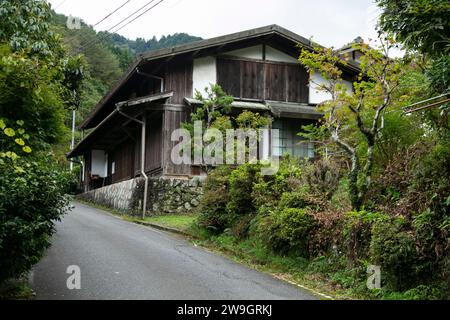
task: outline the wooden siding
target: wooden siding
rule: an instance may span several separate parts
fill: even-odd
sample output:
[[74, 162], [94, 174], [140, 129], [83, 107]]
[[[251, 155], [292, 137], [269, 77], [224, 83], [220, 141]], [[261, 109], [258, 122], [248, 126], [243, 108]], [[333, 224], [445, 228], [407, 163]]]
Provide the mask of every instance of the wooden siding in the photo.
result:
[[86, 152], [84, 156], [84, 164], [85, 168], [84, 173], [84, 191], [86, 192], [91, 190], [90, 183], [90, 177], [92, 165], [92, 156], [91, 151], [87, 152]]
[[235, 97], [241, 97], [241, 81], [240, 77], [241, 73], [241, 64], [239, 60], [219, 59], [217, 61], [217, 81], [218, 83], [226, 93]]
[[309, 77], [307, 72], [305, 68], [300, 65], [290, 64], [286, 65], [287, 87], [287, 102], [309, 102]]
[[165, 91], [174, 91], [174, 96], [169, 99], [168, 103], [175, 104], [183, 104], [184, 98], [192, 96], [192, 92], [193, 82], [192, 78], [193, 72], [193, 60], [184, 60], [179, 62], [173, 61], [166, 64], [165, 81]]
[[266, 78], [265, 81], [266, 95], [264, 100], [285, 101], [287, 100], [286, 95], [287, 82], [286, 79], [286, 72], [285, 70], [286, 66], [282, 64], [266, 64], [265, 67]]
[[264, 64], [255, 62], [249, 62], [241, 61], [241, 98], [258, 98], [264, 97]]
[[191, 167], [188, 165], [175, 165], [171, 160], [171, 153], [173, 148], [178, 142], [171, 142], [171, 135], [173, 131], [180, 128], [182, 123], [188, 121], [188, 113], [185, 111], [182, 112], [178, 111], [170, 111], [166, 110], [164, 113], [163, 122], [163, 141], [164, 147], [163, 151], [164, 153], [163, 157], [164, 169], [163, 173], [166, 175], [191, 175]]
[[[134, 156], [135, 150], [134, 143], [131, 139], [127, 139], [127, 140], [117, 146], [113, 151], [108, 154], [108, 176], [111, 184], [130, 179], [134, 177]], [[112, 173], [112, 164], [115, 163], [115, 174]]]
[[301, 103], [309, 103], [308, 73], [304, 67], [299, 64], [270, 62], [235, 59], [220, 57], [217, 61], [217, 82], [227, 93], [237, 98], [264, 100]]
[[162, 168], [162, 112], [158, 112], [148, 116], [147, 121], [146, 151], [146, 159], [145, 168], [146, 172], [150, 172]]

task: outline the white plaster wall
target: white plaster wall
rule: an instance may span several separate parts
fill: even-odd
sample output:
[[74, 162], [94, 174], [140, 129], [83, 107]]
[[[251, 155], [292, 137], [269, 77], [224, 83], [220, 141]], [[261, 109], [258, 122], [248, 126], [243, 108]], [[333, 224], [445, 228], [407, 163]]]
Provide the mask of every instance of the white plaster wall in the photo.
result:
[[[237, 57], [252, 59], [263, 60], [263, 45], [259, 45], [250, 47], [227, 52], [225, 54]], [[297, 63], [298, 60], [280, 51], [269, 46], [266, 46], [266, 61], [278, 62]]]
[[192, 96], [194, 96], [196, 91], [197, 90], [203, 94], [205, 94], [205, 87], [209, 87], [211, 83], [212, 84], [217, 84], [217, 74], [216, 57], [203, 57], [205, 58], [194, 59], [193, 68], [193, 91]]
[[103, 178], [108, 176], [107, 175], [107, 154], [102, 150], [92, 150], [92, 160], [91, 171], [91, 175], [97, 175]]
[[[323, 78], [321, 74], [317, 72], [315, 72], [312, 76], [312, 78], [310, 84], [309, 102], [312, 104], [318, 104], [330, 99], [331, 99], [331, 95], [329, 93], [322, 91], [318, 91], [318, 86], [322, 84], [325, 84], [327, 80]], [[353, 92], [353, 87], [351, 82], [347, 81], [344, 80], [343, 82], [348, 88], [349, 92]]]
[[246, 48], [236, 50], [224, 53], [227, 55], [244, 58], [262, 60], [263, 58], [263, 46], [261, 45], [256, 45], [258, 46], [254, 46]]
[[298, 60], [293, 57], [273, 48], [269, 46], [266, 46], [266, 60], [268, 61], [279, 62], [294, 63], [298, 63]]

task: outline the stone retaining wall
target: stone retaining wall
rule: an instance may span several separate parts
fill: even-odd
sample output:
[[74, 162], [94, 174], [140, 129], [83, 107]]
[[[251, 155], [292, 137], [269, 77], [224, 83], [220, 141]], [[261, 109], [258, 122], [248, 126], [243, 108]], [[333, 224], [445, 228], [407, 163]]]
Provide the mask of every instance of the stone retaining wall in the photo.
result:
[[[200, 199], [203, 194], [203, 178], [193, 178], [188, 180], [184, 180], [175, 178], [150, 178], [148, 187], [147, 210], [149, 214], [163, 215], [172, 214], [190, 214], [199, 205]], [[79, 196], [83, 199], [115, 209], [131, 215], [140, 215], [142, 210], [144, 181], [141, 177], [135, 179], [122, 182], [85, 193]]]
[[150, 179], [148, 191], [148, 202], [147, 209], [154, 214], [190, 214], [199, 204], [200, 199], [203, 194], [203, 180], [200, 178], [194, 178], [189, 180], [171, 179], [160, 178], [158, 179]]
[[101, 188], [90, 191], [79, 196], [83, 199], [105, 206], [124, 212], [130, 213], [137, 211], [142, 194], [142, 191], [139, 190], [140, 178], [139, 178], [117, 183]]

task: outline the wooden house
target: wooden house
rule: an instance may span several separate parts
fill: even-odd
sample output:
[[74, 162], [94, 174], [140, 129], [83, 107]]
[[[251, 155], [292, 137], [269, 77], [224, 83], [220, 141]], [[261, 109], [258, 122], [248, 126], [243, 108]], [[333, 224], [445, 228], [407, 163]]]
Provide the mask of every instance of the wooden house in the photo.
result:
[[[219, 84], [225, 92], [235, 98], [232, 108], [271, 114], [275, 119], [273, 127], [280, 130], [280, 139], [270, 147], [273, 155], [288, 153], [300, 157], [314, 157], [314, 145], [310, 143], [300, 143], [297, 135], [302, 125], [322, 117], [315, 105], [329, 98], [310, 83], [308, 71], [297, 61], [301, 47], [313, 50], [311, 41], [276, 25], [264, 27], [160, 50], [151, 51], [140, 56], [111, 90], [98, 104], [81, 126], [82, 130], [87, 133], [85, 137], [68, 156], [69, 158], [82, 157], [84, 165], [83, 184], [85, 192], [139, 177], [167, 177], [187, 178], [202, 174], [198, 167], [186, 165], [174, 165], [169, 156], [175, 143], [171, 141], [171, 133], [189, 119], [196, 102], [194, 98], [195, 90], [203, 91], [210, 84]], [[358, 71], [357, 65], [350, 62], [342, 67], [349, 87]], [[319, 74], [313, 74], [315, 84], [324, 81]]]

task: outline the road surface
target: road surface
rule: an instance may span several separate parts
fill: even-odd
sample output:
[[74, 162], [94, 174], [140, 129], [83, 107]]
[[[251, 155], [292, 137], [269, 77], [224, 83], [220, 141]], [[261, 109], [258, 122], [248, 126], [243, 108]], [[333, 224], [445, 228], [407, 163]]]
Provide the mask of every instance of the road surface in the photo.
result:
[[[292, 285], [237, 264], [225, 258], [206, 251], [172, 235], [124, 221], [105, 212], [76, 202], [75, 209], [56, 225], [57, 231], [52, 240], [52, 245], [41, 262], [34, 267], [30, 275], [30, 284], [37, 294], [36, 299], [90, 299], [187, 300], [248, 300], [285, 299], [306, 300], [317, 299], [317, 297]], [[68, 290], [67, 279], [75, 273], [67, 274], [68, 266], [79, 266], [81, 289]], [[72, 277], [70, 284], [76, 284]]]

